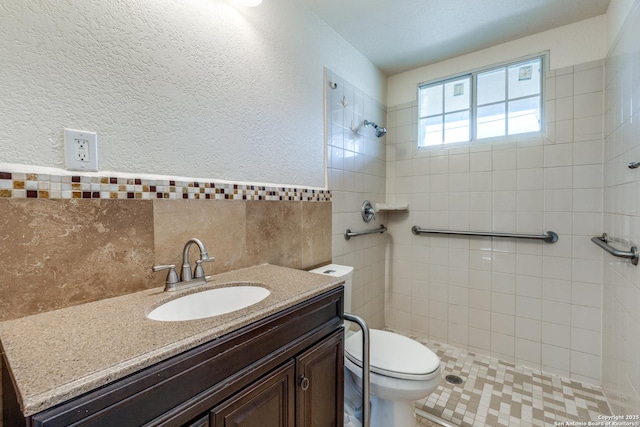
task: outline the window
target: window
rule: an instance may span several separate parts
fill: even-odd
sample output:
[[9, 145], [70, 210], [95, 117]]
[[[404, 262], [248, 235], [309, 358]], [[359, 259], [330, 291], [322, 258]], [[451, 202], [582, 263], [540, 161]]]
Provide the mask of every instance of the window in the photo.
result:
[[542, 104], [543, 56], [474, 72], [458, 77], [425, 84], [419, 86], [419, 146], [423, 147], [458, 142], [466, 142], [481, 139], [541, 131]]

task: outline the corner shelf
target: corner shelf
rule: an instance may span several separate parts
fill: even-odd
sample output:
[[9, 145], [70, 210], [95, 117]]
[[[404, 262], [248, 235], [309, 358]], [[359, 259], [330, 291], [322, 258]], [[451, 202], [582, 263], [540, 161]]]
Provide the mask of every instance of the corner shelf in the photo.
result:
[[375, 210], [378, 212], [405, 212], [409, 210], [409, 203], [375, 203]]

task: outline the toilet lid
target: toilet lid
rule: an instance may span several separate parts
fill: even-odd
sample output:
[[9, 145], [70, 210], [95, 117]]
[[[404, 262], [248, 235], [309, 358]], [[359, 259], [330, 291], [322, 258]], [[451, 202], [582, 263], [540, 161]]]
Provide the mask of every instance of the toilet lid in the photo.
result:
[[[372, 329], [370, 333], [370, 365], [371, 371], [382, 375], [399, 378], [409, 378], [413, 376], [420, 376], [430, 374], [439, 369], [440, 363], [438, 356], [425, 346], [407, 337], [391, 332]], [[347, 357], [358, 366], [362, 366], [362, 332], [359, 331], [348, 338], [345, 343], [345, 352]]]

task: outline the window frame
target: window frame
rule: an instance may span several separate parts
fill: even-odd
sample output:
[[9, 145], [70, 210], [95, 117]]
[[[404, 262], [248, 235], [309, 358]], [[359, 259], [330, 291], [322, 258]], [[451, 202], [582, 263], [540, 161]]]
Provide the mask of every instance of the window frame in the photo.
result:
[[[445, 77], [418, 83], [417, 88], [417, 115], [418, 137], [417, 146], [418, 150], [431, 149], [439, 149], [464, 145], [479, 144], [503, 141], [507, 142], [516, 139], [525, 139], [543, 136], [546, 130], [546, 76], [548, 69], [548, 63], [549, 51], [537, 53], [498, 63]], [[478, 105], [477, 92], [477, 76], [481, 74], [501, 69], [508, 70], [509, 67], [519, 64], [529, 62], [536, 59], [540, 59], [540, 129], [536, 131], [513, 134], [508, 134], [508, 103], [523, 98], [508, 99], [508, 91], [504, 101], [505, 105], [505, 135], [489, 137], [478, 139], [477, 134]], [[447, 143], [443, 140], [440, 144], [426, 145], [420, 145], [422, 132], [420, 124], [422, 119], [436, 116], [421, 116], [421, 99], [420, 94], [422, 89], [431, 86], [444, 85], [452, 81], [462, 79], [470, 76], [470, 84], [471, 90], [470, 99], [469, 139], [465, 141]], [[442, 117], [447, 114], [443, 110]], [[481, 105], [483, 107], [492, 103]], [[508, 76], [506, 82], [508, 85]]]

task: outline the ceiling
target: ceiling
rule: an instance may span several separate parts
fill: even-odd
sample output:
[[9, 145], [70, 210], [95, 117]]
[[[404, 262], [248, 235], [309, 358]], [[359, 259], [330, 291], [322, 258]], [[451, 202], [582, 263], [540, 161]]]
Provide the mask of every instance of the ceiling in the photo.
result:
[[390, 75], [447, 59], [603, 14], [607, 11], [610, 0], [301, 0], [331, 27], [385, 73]]

